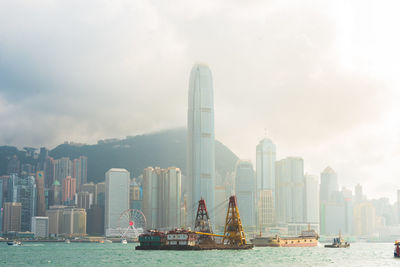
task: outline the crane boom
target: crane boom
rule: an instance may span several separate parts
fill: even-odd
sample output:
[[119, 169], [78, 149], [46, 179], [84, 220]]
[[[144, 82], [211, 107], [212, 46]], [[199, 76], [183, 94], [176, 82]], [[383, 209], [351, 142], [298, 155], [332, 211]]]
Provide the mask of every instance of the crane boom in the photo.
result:
[[226, 237], [224, 235], [220, 235], [211, 233], [199, 232], [194, 232], [197, 234], [202, 235], [213, 236], [222, 237]]

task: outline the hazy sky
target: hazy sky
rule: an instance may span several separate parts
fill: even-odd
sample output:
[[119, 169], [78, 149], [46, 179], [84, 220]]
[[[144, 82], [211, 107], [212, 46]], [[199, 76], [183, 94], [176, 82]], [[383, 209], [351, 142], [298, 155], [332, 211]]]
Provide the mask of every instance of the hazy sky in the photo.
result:
[[318, 175], [328, 164], [338, 172], [340, 184], [352, 188], [359, 182], [370, 197], [387, 196], [394, 200], [395, 190], [400, 189], [400, 21], [398, 1], [284, 1], [280, 0], [260, 1], [116, 1], [34, 1], [0, 0], [0, 145], [27, 145], [52, 147], [66, 140], [78, 142], [94, 143], [100, 139], [147, 133], [169, 128], [186, 126], [188, 82], [191, 66], [197, 62], [206, 62], [213, 72], [215, 96], [215, 120], [216, 138], [228, 146], [241, 158], [255, 160], [255, 147], [267, 129], [268, 135], [277, 145], [278, 159], [288, 156], [302, 156], [305, 161], [305, 171]]

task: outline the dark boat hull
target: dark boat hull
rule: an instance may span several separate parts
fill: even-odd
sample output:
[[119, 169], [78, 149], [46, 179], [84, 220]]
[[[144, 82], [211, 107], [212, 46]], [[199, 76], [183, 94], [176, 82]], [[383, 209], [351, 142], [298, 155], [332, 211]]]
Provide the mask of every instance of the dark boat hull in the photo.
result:
[[214, 244], [212, 245], [197, 245], [193, 246], [185, 245], [171, 245], [151, 246], [138, 246], [137, 245], [136, 250], [238, 250], [251, 249], [255, 246], [252, 244], [248, 244], [241, 246], [234, 246], [218, 244]]

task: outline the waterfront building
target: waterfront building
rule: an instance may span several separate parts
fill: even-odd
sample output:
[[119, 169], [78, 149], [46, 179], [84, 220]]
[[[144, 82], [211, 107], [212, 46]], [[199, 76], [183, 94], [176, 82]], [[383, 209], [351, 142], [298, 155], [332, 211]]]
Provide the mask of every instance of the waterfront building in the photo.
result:
[[78, 208], [82, 208], [86, 210], [89, 210], [93, 203], [93, 196], [91, 193], [82, 191], [77, 194], [77, 206]]
[[268, 227], [272, 226], [275, 220], [275, 215], [273, 191], [270, 189], [264, 189], [259, 192], [259, 197], [257, 205], [258, 211], [258, 218], [257, 216], [258, 222], [257, 221], [258, 227], [261, 231], [267, 228]]
[[35, 239], [36, 238], [40, 237], [41, 238], [47, 238], [49, 235], [49, 219], [48, 217], [44, 217], [34, 216], [33, 218], [32, 216], [31, 228], [31, 232], [35, 233], [34, 234]]
[[21, 203], [13, 202], [6, 202], [4, 203], [3, 214], [3, 232], [6, 233], [10, 231], [20, 232], [21, 230], [21, 215], [22, 207]]
[[105, 206], [105, 182], [101, 182], [96, 184], [96, 194], [97, 192], [96, 200], [96, 204], [104, 208]]
[[191, 199], [189, 206], [196, 205], [200, 198], [204, 198], [210, 211], [211, 222], [214, 222], [214, 215], [212, 211], [215, 206], [214, 197], [215, 199], [215, 143], [214, 120], [213, 84], [211, 71], [207, 65], [201, 64], [195, 64], [191, 71], [189, 84], [188, 105], [188, 118], [187, 159], [187, 176]]
[[106, 179], [105, 202], [105, 233], [107, 237], [112, 235], [119, 234], [118, 227], [118, 220], [121, 214], [125, 211], [129, 209], [129, 195], [130, 173], [124, 169], [112, 168], [106, 172]]
[[166, 175], [164, 180], [163, 201], [163, 207], [162, 212], [164, 213], [162, 217], [164, 218], [164, 228], [178, 228], [182, 227], [180, 217], [181, 219], [181, 172], [179, 168], [174, 167], [170, 167], [165, 170]]
[[45, 203], [45, 199], [44, 180], [44, 173], [43, 171], [40, 171], [36, 172], [36, 180], [35, 178], [37, 193], [37, 206], [36, 215], [39, 216], [44, 216], [45, 214], [46, 207]]
[[319, 214], [319, 185], [318, 176], [317, 176], [306, 174], [304, 179], [305, 183], [305, 222], [308, 223], [312, 223], [319, 224], [320, 217]]
[[87, 223], [86, 230], [87, 228], [87, 233], [91, 235], [104, 235], [104, 205], [103, 207], [99, 205], [95, 204], [91, 206], [91, 207], [87, 212]]
[[75, 195], [76, 193], [76, 179], [71, 177], [72, 176], [67, 176], [66, 178], [62, 180], [62, 198], [63, 204], [68, 205], [69, 205], [73, 204]]
[[50, 206], [49, 210], [46, 211], [46, 215], [49, 219], [49, 234], [52, 236], [57, 236], [61, 234], [62, 234], [63, 218], [63, 214], [65, 206], [59, 205], [53, 205], [55, 206]]
[[320, 200], [321, 202], [325, 201], [329, 201], [333, 200], [333, 195], [334, 193], [339, 191], [337, 174], [336, 173], [332, 168], [328, 166], [321, 174], [320, 195]]
[[159, 188], [159, 179], [153, 167], [149, 167], [144, 169], [143, 178], [143, 212], [146, 218], [147, 222], [147, 227], [150, 229], [155, 229], [159, 227], [158, 218], [158, 214], [159, 192], [158, 194]]
[[276, 206], [276, 210], [278, 223], [303, 223], [305, 219], [304, 216], [305, 197], [304, 196], [305, 192], [304, 183], [304, 163], [302, 158], [294, 157], [289, 157], [276, 162], [276, 197], [277, 201]]
[[54, 180], [52, 187], [52, 192], [51, 200], [49, 204], [49, 206], [57, 205], [61, 205], [62, 203], [62, 190], [60, 182], [58, 180]]
[[247, 229], [256, 225], [255, 216], [256, 185], [256, 181], [253, 166], [251, 162], [247, 161], [240, 160], [236, 163], [235, 172], [235, 178], [236, 190], [235, 194], [237, 199], [239, 212], [243, 226]]
[[364, 202], [356, 203], [354, 206], [354, 235], [357, 236], [370, 236], [374, 233], [375, 229], [376, 216], [376, 212], [374, 207], [371, 203], [367, 201], [362, 201]]
[[26, 176], [19, 179], [18, 180], [16, 188], [17, 194], [17, 198], [16, 202], [20, 202], [22, 206], [21, 209], [21, 231], [30, 231], [31, 227], [31, 217], [36, 215], [36, 209], [37, 201], [36, 194], [37, 188], [36, 190], [35, 176]]
[[65, 207], [63, 213], [62, 232], [64, 235], [71, 236], [82, 236], [86, 235], [86, 213], [85, 209], [78, 208], [72, 207]]

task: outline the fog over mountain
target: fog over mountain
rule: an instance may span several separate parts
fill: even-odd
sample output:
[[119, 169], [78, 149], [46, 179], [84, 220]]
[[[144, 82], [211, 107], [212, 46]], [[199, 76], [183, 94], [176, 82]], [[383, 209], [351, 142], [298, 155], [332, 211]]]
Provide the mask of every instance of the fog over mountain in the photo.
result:
[[367, 195], [374, 197], [387, 196], [394, 200], [395, 191], [400, 185], [397, 175], [400, 171], [400, 125], [399, 120], [400, 80], [398, 73], [400, 66], [400, 37], [396, 33], [400, 24], [398, 1], [303, 1], [299, 2], [281, 1], [186, 1], [182, 2], [103, 0], [75, 1], [54, 1], [0, 0], [0, 145], [47, 147], [53, 148], [66, 140], [94, 144], [100, 139], [127, 136], [186, 126], [188, 81], [190, 69], [195, 62], [206, 62], [210, 67], [214, 78], [215, 122], [216, 138], [233, 150], [239, 158], [255, 160], [255, 145], [267, 134], [277, 145], [278, 159], [288, 156], [302, 156], [305, 161], [305, 171], [318, 175], [328, 164], [338, 173], [339, 183], [352, 188], [357, 183], [361, 183]]

